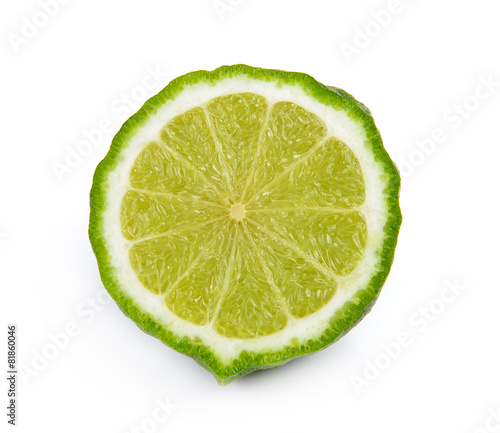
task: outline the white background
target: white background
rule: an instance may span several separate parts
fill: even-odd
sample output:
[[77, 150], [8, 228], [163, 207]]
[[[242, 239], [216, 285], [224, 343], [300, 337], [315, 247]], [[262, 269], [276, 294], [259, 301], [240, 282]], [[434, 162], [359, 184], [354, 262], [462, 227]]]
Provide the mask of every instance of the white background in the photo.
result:
[[[7, 323], [18, 325], [19, 363], [28, 372], [19, 377], [18, 432], [124, 432], [271, 431], [284, 432], [325, 431], [354, 432], [492, 432], [498, 429], [494, 416], [500, 410], [499, 281], [500, 41], [498, 1], [421, 0], [379, 1], [204, 0], [194, 1], [68, 0], [48, 17], [37, 0], [3, 2], [0, 15], [1, 45], [0, 266], [3, 361], [6, 355]], [[140, 331], [110, 300], [101, 283], [87, 234], [89, 206], [88, 196], [95, 167], [108, 150], [111, 139], [125, 119], [176, 76], [195, 70], [236, 63], [305, 72], [326, 84], [344, 88], [371, 109], [390, 155], [399, 164], [403, 177], [401, 202], [404, 218], [393, 268], [374, 310], [342, 340], [327, 349], [274, 370], [256, 373], [221, 388], [203, 368]], [[55, 172], [93, 130], [95, 145], [61, 175]], [[402, 331], [410, 341], [400, 350], [394, 345]], [[7, 380], [1, 382], [2, 407], [6, 406]], [[446, 287], [451, 285], [462, 291], [453, 299]], [[1, 431], [13, 430], [2, 413]], [[170, 402], [168, 415], [157, 400]], [[154, 81], [150, 70], [160, 71]], [[150, 90], [141, 88], [144, 79]]]

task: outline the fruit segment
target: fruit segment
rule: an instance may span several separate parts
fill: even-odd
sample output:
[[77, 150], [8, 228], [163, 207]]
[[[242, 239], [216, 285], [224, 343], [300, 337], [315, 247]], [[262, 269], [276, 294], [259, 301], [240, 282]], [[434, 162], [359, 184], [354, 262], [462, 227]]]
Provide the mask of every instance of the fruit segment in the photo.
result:
[[224, 156], [217, 144], [212, 133], [205, 111], [200, 107], [195, 107], [171, 120], [163, 129], [160, 134], [162, 140], [168, 149], [170, 149], [181, 161], [197, 170], [199, 176], [204, 177], [204, 183], [208, 182], [226, 197], [230, 192], [230, 174], [227, 170]]
[[222, 219], [225, 214], [224, 208], [195, 198], [146, 191], [128, 190], [123, 199], [121, 210], [121, 224], [123, 236], [129, 240], [137, 240], [162, 234], [162, 233], [185, 229], [213, 219]]
[[224, 280], [231, 257], [232, 241], [234, 237], [235, 227], [229, 227], [226, 222], [226, 227], [216, 233], [213, 239], [207, 243], [206, 247], [190, 265], [183, 275], [168, 289], [165, 299], [166, 306], [174, 313], [181, 318], [197, 325], [205, 325], [213, 320], [219, 303], [222, 289], [224, 285]]
[[202, 200], [212, 200], [217, 199], [214, 187], [202, 174], [185, 159], [181, 156], [175, 153], [165, 145], [155, 142], [151, 142], [145, 146], [144, 150], [138, 155], [130, 172], [129, 179], [130, 186], [136, 189], [164, 193], [177, 194]]
[[233, 338], [254, 338], [271, 334], [283, 329], [287, 323], [287, 312], [283, 306], [279, 291], [267, 277], [267, 271], [258, 253], [243, 241], [242, 237], [237, 236], [234, 257], [226, 276], [226, 291], [223, 295], [222, 301], [214, 323], [215, 330], [223, 336]]
[[252, 167], [254, 158], [258, 148], [259, 140], [267, 118], [268, 106], [267, 100], [261, 96], [253, 93], [240, 93], [220, 97], [210, 100], [206, 107], [212, 127], [217, 139], [221, 145], [221, 150], [226, 159], [229, 170], [231, 186], [235, 197], [241, 197], [249, 173]]

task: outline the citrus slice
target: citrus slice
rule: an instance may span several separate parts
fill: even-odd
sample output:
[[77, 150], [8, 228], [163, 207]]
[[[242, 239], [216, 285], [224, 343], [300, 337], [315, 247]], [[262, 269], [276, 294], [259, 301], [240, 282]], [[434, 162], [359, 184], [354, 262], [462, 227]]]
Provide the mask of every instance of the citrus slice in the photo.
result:
[[224, 384], [254, 370], [278, 366], [293, 358], [322, 349], [346, 333], [371, 309], [390, 270], [401, 219], [398, 201], [400, 177], [382, 144], [381, 138], [368, 109], [344, 91], [322, 85], [308, 75], [237, 65], [190, 73], [173, 81], [124, 124], [96, 171], [91, 193], [90, 239], [98, 261], [102, 282], [123, 311], [144, 330], [178, 351], [194, 358]]

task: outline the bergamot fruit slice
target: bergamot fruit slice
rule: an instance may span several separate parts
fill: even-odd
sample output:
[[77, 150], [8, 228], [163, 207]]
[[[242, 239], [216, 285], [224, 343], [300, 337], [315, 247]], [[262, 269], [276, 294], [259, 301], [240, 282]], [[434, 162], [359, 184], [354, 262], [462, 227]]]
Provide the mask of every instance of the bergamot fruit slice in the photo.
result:
[[296, 357], [324, 348], [346, 333], [372, 308], [392, 263], [401, 218], [398, 201], [400, 177], [382, 144], [381, 138], [368, 109], [344, 91], [322, 85], [308, 75], [237, 65], [190, 73], [174, 80], [124, 124], [96, 171], [91, 193], [90, 239], [98, 261], [102, 282], [123, 311], [144, 330], [178, 351], [192, 357], [224, 383], [258, 369], [278, 366]]

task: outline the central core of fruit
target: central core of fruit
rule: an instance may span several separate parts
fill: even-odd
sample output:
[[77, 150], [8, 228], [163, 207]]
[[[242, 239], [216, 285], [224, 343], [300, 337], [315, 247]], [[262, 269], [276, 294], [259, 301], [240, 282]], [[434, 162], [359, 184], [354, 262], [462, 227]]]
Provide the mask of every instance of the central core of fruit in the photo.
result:
[[239, 222], [243, 220], [246, 214], [246, 209], [244, 205], [240, 203], [233, 203], [229, 209], [229, 216], [233, 218], [235, 220]]

